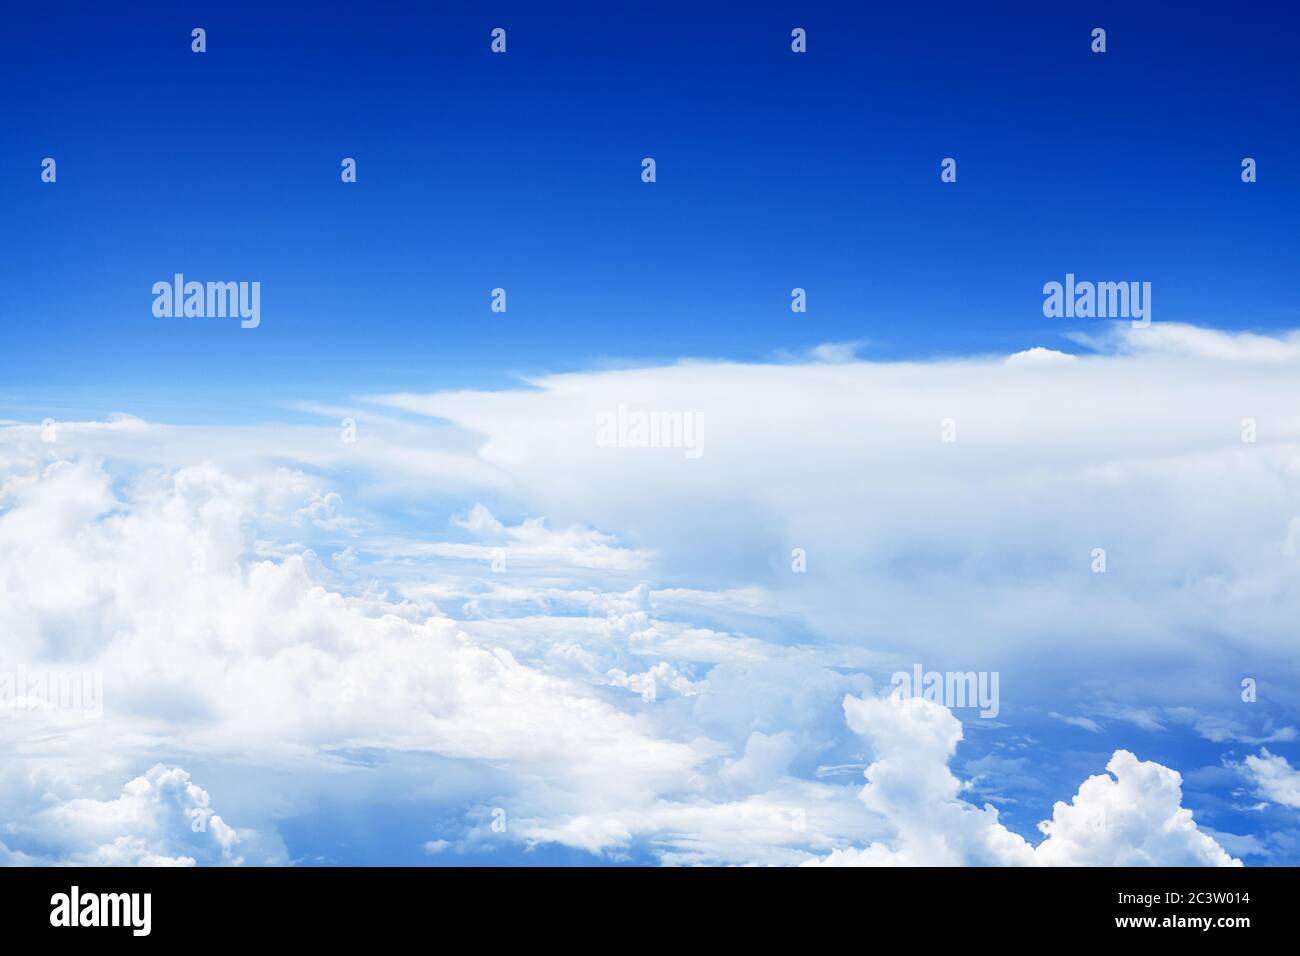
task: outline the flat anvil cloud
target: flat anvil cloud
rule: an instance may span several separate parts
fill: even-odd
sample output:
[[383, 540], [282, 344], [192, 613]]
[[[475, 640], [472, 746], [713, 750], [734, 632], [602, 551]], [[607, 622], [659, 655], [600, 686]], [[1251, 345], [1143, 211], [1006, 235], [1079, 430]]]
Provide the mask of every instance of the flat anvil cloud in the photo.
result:
[[[1005, 682], [1026, 675], [1011, 699], [1057, 706], [1066, 681], [1105, 683], [1113, 696], [1172, 706], [1234, 700], [1243, 676], [1266, 681], [1271, 702], [1293, 706], [1300, 670], [1290, 649], [1300, 596], [1292, 582], [1300, 560], [1300, 353], [1295, 336], [1272, 338], [1161, 324], [1136, 330], [1121, 323], [1099, 352], [1069, 362], [984, 360], [778, 365], [707, 363], [557, 376], [532, 382], [530, 390], [379, 396], [384, 406], [444, 418], [482, 437], [476, 460], [498, 472], [511, 500], [562, 524], [572, 520], [616, 531], [628, 544], [657, 553], [663, 568], [690, 584], [761, 584], [818, 634], [946, 668], [1003, 670]], [[693, 462], [666, 450], [600, 448], [592, 437], [599, 413], [619, 406], [697, 410], [709, 427], [706, 454]], [[790, 574], [790, 551], [805, 548], [809, 573]], [[1095, 548], [1106, 550], [1107, 574], [1090, 572]], [[941, 442], [944, 421], [952, 421], [957, 441]]]

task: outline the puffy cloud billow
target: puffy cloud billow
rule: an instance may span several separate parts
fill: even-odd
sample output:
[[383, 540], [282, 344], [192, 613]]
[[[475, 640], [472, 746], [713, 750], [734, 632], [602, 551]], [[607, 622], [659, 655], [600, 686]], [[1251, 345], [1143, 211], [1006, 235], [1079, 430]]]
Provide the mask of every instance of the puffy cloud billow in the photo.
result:
[[961, 724], [944, 706], [919, 698], [890, 697], [871, 699], [845, 698], [845, 710], [850, 727], [870, 740], [877, 759], [864, 771], [868, 782], [859, 795], [868, 809], [890, 823], [892, 837], [866, 847], [837, 850], [822, 861], [825, 865], [1206, 866], [1240, 865], [1194, 823], [1192, 812], [1181, 806], [1181, 778], [1177, 772], [1153, 762], [1142, 762], [1129, 751], [1117, 750], [1106, 766], [1107, 773], [1088, 777], [1070, 803], [1056, 802], [1051, 819], [1038, 824], [1045, 837], [1036, 847], [1001, 824], [993, 806], [977, 807], [961, 797], [962, 784], [947, 766], [962, 735]]

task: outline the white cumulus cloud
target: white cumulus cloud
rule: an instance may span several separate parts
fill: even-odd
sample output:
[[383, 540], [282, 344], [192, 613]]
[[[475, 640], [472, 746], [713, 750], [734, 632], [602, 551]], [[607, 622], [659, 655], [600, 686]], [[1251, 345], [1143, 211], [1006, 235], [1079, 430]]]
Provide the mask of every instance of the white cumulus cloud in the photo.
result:
[[868, 809], [890, 823], [891, 837], [863, 847], [838, 850], [819, 862], [829, 865], [932, 865], [1158, 866], [1239, 865], [1214, 839], [1197, 828], [1190, 811], [1181, 806], [1181, 778], [1177, 772], [1122, 750], [1114, 754], [1103, 773], [1086, 779], [1070, 803], [1056, 802], [1052, 818], [1038, 826], [1047, 837], [1035, 847], [1000, 823], [995, 807], [977, 807], [961, 797], [962, 785], [948, 765], [962, 736], [961, 725], [947, 709], [929, 700], [891, 696], [880, 698], [845, 698], [844, 706], [849, 725], [871, 742], [876, 756], [865, 772], [867, 783], [859, 796]]

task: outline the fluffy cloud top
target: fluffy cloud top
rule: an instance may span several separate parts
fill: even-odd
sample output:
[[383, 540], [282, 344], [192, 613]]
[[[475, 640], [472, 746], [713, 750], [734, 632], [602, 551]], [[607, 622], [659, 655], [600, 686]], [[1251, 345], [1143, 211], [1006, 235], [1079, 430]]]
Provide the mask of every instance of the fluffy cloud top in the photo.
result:
[[877, 758], [865, 771], [867, 782], [860, 795], [867, 808], [887, 820], [895, 830], [891, 838], [862, 848], [837, 851], [822, 861], [828, 865], [874, 865], [1217, 866], [1242, 865], [1226, 853], [1213, 838], [1198, 829], [1189, 810], [1181, 806], [1181, 779], [1178, 773], [1153, 762], [1143, 762], [1127, 751], [1116, 751], [1103, 773], [1086, 779], [1070, 803], [1056, 802], [1052, 819], [1038, 825], [1047, 838], [1035, 847], [1000, 824], [997, 810], [987, 804], [981, 809], [960, 798], [961, 784], [947, 766], [962, 736], [961, 725], [946, 708], [921, 698], [845, 698], [848, 724], [872, 743]]
[[1130, 752], [1119, 749], [1105, 766], [1110, 775], [1094, 775], [1084, 782], [1070, 804], [1057, 802], [1052, 819], [1039, 825], [1048, 838], [1035, 849], [1035, 862], [1044, 865], [1106, 866], [1241, 866], [1209, 835], [1199, 830], [1189, 810], [1182, 807], [1181, 775], [1175, 771], [1153, 762], [1142, 762]]
[[[74, 865], [97, 866], [171, 866], [264, 864], [284, 862], [277, 849], [264, 847], [264, 841], [251, 831], [237, 832], [213, 810], [208, 792], [192, 783], [186, 770], [158, 765], [125, 784], [119, 797], [107, 800], [76, 798], [37, 813], [30, 825], [55, 860]], [[43, 862], [42, 857], [28, 858], [27, 863]]]

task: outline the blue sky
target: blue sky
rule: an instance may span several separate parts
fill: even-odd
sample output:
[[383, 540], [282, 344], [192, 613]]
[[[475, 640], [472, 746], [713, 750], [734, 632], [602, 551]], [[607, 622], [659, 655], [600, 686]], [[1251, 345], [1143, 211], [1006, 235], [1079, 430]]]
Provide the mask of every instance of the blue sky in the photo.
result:
[[[7, 212], [3, 282], [26, 292], [3, 303], [11, 337], [0, 368], [11, 388], [88, 385], [125, 399], [149, 385], [175, 401], [205, 387], [307, 384], [357, 388], [500, 384], [506, 374], [584, 368], [603, 362], [709, 357], [760, 358], [829, 341], [868, 340], [872, 355], [889, 358], [1010, 351], [1058, 337], [1070, 324], [1043, 327], [1040, 287], [1065, 273], [1149, 278], [1160, 318], [1228, 328], [1283, 329], [1295, 325], [1298, 132], [1284, 117], [1300, 88], [1289, 46], [1296, 20], [1284, 9], [1180, 8], [1176, 21], [1155, 5], [1070, 4], [1053, 13], [1031, 3], [995, 12], [962, 4], [864, 12], [829, 6], [698, 6], [624, 15], [568, 4], [543, 17], [504, 7], [459, 16], [386, 4], [314, 6], [309, 16], [254, 4], [219, 9], [149, 3], [122, 14], [15, 12], [1, 42], [8, 96], [0, 198]], [[193, 278], [261, 280], [266, 320], [255, 333], [153, 319], [149, 286], [180, 271]], [[810, 32], [810, 54], [792, 55], [787, 34], [796, 21]], [[509, 27], [508, 55], [492, 56], [486, 37], [494, 25]], [[1259, 182], [1244, 190], [1238, 177], [1243, 155], [1259, 160]], [[203, 21], [210, 52], [190, 53], [189, 27]], [[789, 313], [792, 287], [809, 289], [808, 314]], [[39, 182], [40, 159], [58, 159], [56, 188]], [[488, 311], [491, 288], [509, 292], [508, 316]], [[341, 157], [358, 159], [359, 183], [339, 182]], [[958, 159], [958, 183], [940, 185], [939, 160]], [[1090, 53], [1089, 30], [1108, 28], [1108, 53]], [[658, 160], [658, 182], [639, 181], [642, 157]]]
[[[142, 4], [126, 10], [13, 11], [1, 36], [0, 277], [0, 581], [0, 649], [27, 666], [82, 666], [106, 677], [103, 721], [50, 733], [0, 792], [0, 862], [150, 861], [345, 863], [1004, 862], [1208, 862], [1223, 852], [1250, 865], [1300, 862], [1300, 702], [1290, 623], [1298, 612], [1300, 352], [1300, 143], [1294, 10], [1128, 3], [887, 8], [814, 4], [492, 7], [453, 13], [398, 4]], [[627, 404], [702, 415], [707, 451], [697, 464], [662, 449], [596, 449], [591, 416]], [[1000, 672], [998, 719], [879, 704], [894, 669]], [[1152, 327], [1044, 316], [1042, 286], [1065, 276], [1152, 283]], [[151, 285], [180, 273], [195, 281], [260, 281], [261, 323], [153, 316]], [[192, 780], [240, 839], [190, 834]], [[1164, 843], [1151, 836], [1182, 807], [1199, 825]], [[6, 754], [26, 740], [17, 721], [0, 727]], [[949, 450], [935, 438], [951, 416], [962, 437]], [[1096, 546], [1112, 560], [1104, 577], [1088, 570]], [[507, 29], [508, 53], [489, 52], [492, 28]], [[340, 182], [341, 158], [357, 159], [358, 183]], [[808, 53], [790, 52], [793, 27], [807, 29]], [[792, 288], [807, 289], [808, 312], [790, 312]], [[40, 182], [42, 158], [57, 159], [57, 183]], [[1258, 161], [1258, 183], [1241, 182], [1242, 158]], [[808, 573], [791, 571], [792, 548], [808, 550]], [[194, 26], [207, 29], [207, 53], [190, 52]], [[939, 181], [943, 158], [957, 159], [957, 183]], [[508, 312], [489, 310], [494, 287], [507, 289]], [[657, 182], [640, 181], [643, 156], [657, 160]], [[1259, 681], [1259, 701], [1241, 700], [1243, 677]]]

